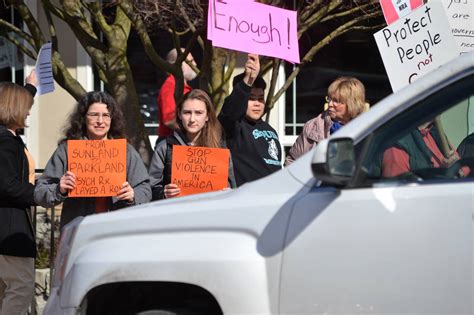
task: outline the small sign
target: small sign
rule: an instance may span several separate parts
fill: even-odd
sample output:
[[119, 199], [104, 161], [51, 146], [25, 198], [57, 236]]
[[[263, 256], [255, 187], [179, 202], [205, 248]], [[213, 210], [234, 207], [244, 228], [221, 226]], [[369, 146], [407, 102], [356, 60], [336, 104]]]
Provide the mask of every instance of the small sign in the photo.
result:
[[173, 145], [172, 160], [171, 183], [176, 184], [181, 190], [180, 196], [206, 192], [222, 190], [228, 187], [228, 177], [230, 153], [228, 149]]
[[423, 4], [423, 0], [380, 0], [380, 4], [382, 8], [383, 14], [388, 25], [394, 22], [400, 18], [405, 16], [412, 12], [415, 9]]
[[68, 140], [68, 170], [72, 172], [76, 175], [76, 188], [69, 193], [69, 197], [99, 197], [116, 196], [121, 186], [126, 180], [126, 151], [127, 143], [125, 139], [114, 139], [112, 140]]
[[55, 87], [51, 61], [52, 49], [52, 43], [45, 43], [40, 49], [35, 67], [38, 80], [39, 84], [37, 90], [38, 95], [49, 93], [54, 91]]
[[460, 55], [453, 36], [442, 4], [438, 2], [434, 2], [425, 5], [417, 9], [410, 14], [386, 27], [374, 34], [375, 39], [393, 90], [394, 92], [401, 89], [415, 80]]

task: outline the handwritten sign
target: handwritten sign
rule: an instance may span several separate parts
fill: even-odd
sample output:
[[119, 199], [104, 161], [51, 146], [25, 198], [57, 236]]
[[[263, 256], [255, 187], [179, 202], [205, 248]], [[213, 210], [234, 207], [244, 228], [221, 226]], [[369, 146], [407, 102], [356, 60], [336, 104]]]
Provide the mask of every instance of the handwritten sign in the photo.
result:
[[450, 27], [443, 7], [441, 3], [434, 2], [425, 5], [417, 9], [410, 14], [374, 34], [375, 39], [391, 84], [393, 91], [399, 90], [415, 80], [460, 55]]
[[76, 175], [76, 188], [69, 193], [69, 197], [97, 197], [116, 196], [120, 187], [126, 180], [126, 148], [127, 144], [125, 139], [115, 139], [113, 140], [68, 140], [68, 170], [72, 172]]
[[382, 8], [383, 14], [388, 25], [391, 24], [400, 18], [407, 15], [415, 9], [423, 4], [423, 0], [379, 0], [380, 4]]
[[474, 50], [474, 0], [442, 0], [443, 4], [447, 14], [450, 25], [452, 29], [452, 33], [458, 45], [461, 54]]
[[39, 83], [37, 90], [38, 95], [40, 95], [48, 93], [53, 92], [55, 88], [54, 83], [54, 79], [52, 71], [51, 57], [52, 51], [52, 43], [45, 43], [40, 49], [35, 67]]
[[209, 0], [208, 19], [208, 37], [212, 42], [214, 46], [263, 55], [280, 58], [296, 63], [300, 63], [297, 29], [296, 11], [287, 10], [247, 0], [243, 1], [229, 0]]
[[228, 149], [202, 147], [184, 146], [173, 145], [172, 160], [171, 183], [176, 184], [181, 190], [180, 196], [213, 191], [221, 190], [228, 187], [228, 173], [230, 153]]

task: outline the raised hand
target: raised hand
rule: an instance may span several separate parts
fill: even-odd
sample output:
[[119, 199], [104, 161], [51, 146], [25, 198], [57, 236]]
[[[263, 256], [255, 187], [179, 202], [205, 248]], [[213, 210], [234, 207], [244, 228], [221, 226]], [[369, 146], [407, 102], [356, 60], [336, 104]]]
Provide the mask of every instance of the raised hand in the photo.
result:
[[258, 75], [260, 70], [259, 56], [256, 54], [248, 54], [248, 56], [247, 60], [245, 64], [245, 72], [244, 81], [247, 85], [252, 86], [255, 79]]
[[38, 81], [35, 69], [34, 69], [32, 70], [31, 70], [30, 74], [25, 78], [25, 82], [28, 84], [30, 84], [36, 87], [38, 87]]

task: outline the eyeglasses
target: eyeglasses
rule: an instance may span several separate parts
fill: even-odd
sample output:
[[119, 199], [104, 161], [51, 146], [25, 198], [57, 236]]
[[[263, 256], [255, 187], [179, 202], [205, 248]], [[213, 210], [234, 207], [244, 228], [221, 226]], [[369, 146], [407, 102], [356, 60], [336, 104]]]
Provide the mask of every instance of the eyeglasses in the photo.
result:
[[99, 120], [101, 116], [104, 121], [109, 121], [111, 120], [111, 116], [110, 113], [105, 113], [91, 112], [86, 114], [88, 117], [94, 120]]
[[335, 105], [339, 105], [343, 104], [342, 102], [336, 99], [331, 98], [330, 96], [326, 96], [325, 99], [328, 104], [332, 102]]

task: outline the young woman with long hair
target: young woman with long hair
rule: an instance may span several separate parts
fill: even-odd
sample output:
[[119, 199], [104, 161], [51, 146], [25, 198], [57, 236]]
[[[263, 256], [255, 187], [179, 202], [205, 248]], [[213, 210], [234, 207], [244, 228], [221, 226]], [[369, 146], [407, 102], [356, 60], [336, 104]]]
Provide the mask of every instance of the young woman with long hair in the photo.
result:
[[[177, 185], [171, 183], [171, 171], [172, 149], [172, 145], [195, 146], [217, 148], [225, 148], [225, 144], [223, 138], [223, 130], [216, 116], [215, 110], [211, 100], [206, 92], [200, 89], [196, 89], [185, 94], [182, 100], [177, 106], [176, 110], [177, 116], [177, 122], [180, 128], [180, 131], [174, 131], [173, 135], [164, 138], [158, 142], [151, 162], [149, 172], [151, 181], [153, 200], [174, 197], [180, 194], [181, 190]], [[229, 159], [229, 187], [235, 187], [235, 182], [233, 174], [231, 159]]]

